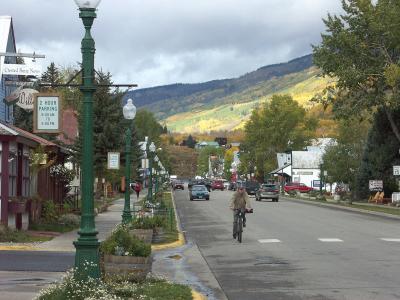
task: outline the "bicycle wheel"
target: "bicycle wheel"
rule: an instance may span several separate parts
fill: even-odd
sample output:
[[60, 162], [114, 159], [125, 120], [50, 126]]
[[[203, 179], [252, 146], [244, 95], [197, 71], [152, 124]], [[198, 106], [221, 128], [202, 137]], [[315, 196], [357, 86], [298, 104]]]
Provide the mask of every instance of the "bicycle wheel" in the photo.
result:
[[240, 242], [241, 244], [242, 240], [243, 224], [243, 220], [241, 216], [239, 216], [238, 224], [237, 229], [237, 236], [238, 242]]

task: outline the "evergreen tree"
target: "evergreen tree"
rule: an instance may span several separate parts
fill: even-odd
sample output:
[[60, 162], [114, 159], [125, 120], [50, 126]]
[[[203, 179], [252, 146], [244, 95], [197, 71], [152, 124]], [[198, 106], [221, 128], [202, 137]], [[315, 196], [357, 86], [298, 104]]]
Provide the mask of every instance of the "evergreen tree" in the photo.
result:
[[[368, 135], [367, 143], [362, 158], [360, 167], [357, 173], [356, 182], [356, 195], [358, 199], [367, 199], [370, 194], [369, 189], [369, 180], [383, 180], [385, 195], [389, 196], [393, 192], [398, 190], [396, 179], [393, 175], [393, 165], [399, 165], [400, 163], [399, 150], [400, 144], [394, 136], [390, 123], [387, 118], [386, 114], [383, 110], [379, 110], [376, 115], [373, 125]], [[400, 110], [399, 110], [393, 112], [394, 120], [400, 120]], [[397, 125], [400, 125], [400, 121], [397, 121]]]
[[192, 136], [193, 135], [189, 135], [186, 141], [186, 146], [193, 149], [195, 148], [196, 143]]
[[[113, 151], [121, 151], [124, 134], [123, 117], [121, 104], [122, 94], [112, 94], [109, 87], [98, 87], [94, 95], [93, 112], [93, 165], [96, 177], [103, 178], [106, 171], [106, 167], [108, 152]], [[75, 147], [75, 152], [76, 160], [81, 162], [82, 154], [83, 122], [83, 116], [82, 112], [83, 106], [81, 103], [78, 116], [80, 137], [76, 140]], [[100, 72], [97, 81], [101, 84], [111, 84], [111, 75]]]
[[54, 62], [51, 62], [46, 71], [42, 74], [41, 79], [42, 82], [54, 84], [60, 84], [62, 81], [60, 70], [56, 67]]

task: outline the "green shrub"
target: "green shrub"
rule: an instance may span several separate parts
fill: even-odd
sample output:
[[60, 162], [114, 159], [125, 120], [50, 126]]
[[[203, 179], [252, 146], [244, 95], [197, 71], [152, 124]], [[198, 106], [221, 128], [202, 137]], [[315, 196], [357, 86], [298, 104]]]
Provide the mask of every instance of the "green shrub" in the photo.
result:
[[166, 225], [166, 216], [160, 215], [155, 215], [152, 217], [145, 217], [135, 218], [131, 223], [131, 228], [138, 229], [153, 229], [157, 227], [165, 227]]
[[59, 215], [57, 211], [55, 203], [51, 200], [48, 200], [43, 203], [42, 208], [41, 218], [44, 224], [45, 223], [56, 223], [58, 219]]
[[112, 255], [118, 255], [120, 250], [122, 253], [122, 255], [137, 256], [146, 257], [150, 255], [151, 251], [151, 245], [145, 243], [141, 240], [135, 237], [130, 233], [128, 228], [120, 225], [118, 226], [106, 240], [101, 243], [100, 250], [102, 253]]
[[65, 214], [60, 216], [58, 219], [58, 223], [66, 225], [66, 226], [70, 226], [75, 227], [79, 226], [80, 222], [80, 220], [79, 216], [75, 215], [76, 214], [72, 214], [68, 213], [70, 214]]

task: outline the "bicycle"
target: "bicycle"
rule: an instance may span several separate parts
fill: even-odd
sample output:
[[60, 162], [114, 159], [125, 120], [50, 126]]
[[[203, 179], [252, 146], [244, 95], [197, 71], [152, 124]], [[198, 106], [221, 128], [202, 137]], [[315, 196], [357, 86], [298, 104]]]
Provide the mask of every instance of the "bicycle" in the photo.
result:
[[239, 243], [243, 242], [242, 241], [243, 225], [245, 214], [246, 213], [253, 213], [253, 209], [247, 209], [243, 210], [241, 209], [237, 209], [236, 212], [236, 222], [235, 226], [236, 230], [236, 237]]

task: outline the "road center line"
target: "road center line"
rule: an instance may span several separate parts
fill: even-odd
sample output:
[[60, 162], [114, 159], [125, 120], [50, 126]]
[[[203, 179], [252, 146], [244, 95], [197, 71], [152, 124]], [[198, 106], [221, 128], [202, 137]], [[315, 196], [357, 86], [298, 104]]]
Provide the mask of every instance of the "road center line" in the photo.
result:
[[261, 243], [279, 243], [282, 242], [278, 239], [259, 239], [258, 241]]
[[400, 242], [400, 238], [381, 238], [381, 240], [389, 242]]
[[318, 240], [322, 242], [343, 242], [343, 240], [336, 238], [319, 238]]

